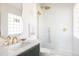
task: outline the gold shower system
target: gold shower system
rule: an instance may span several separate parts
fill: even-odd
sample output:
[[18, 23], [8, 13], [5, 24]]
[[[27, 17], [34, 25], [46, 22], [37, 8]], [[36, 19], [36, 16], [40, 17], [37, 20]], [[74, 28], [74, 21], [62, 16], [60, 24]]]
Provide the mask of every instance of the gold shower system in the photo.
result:
[[38, 11], [37, 10], [38, 15], [42, 15], [45, 11], [49, 10], [51, 8], [48, 6], [39, 6]]

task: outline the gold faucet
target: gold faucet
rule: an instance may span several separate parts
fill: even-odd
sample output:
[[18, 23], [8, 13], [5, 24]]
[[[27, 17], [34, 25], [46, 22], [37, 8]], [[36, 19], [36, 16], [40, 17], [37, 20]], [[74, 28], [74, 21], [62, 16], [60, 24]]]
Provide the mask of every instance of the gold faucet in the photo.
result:
[[18, 43], [18, 41], [17, 37], [11, 37], [9, 36], [7, 37], [8, 41], [7, 39], [8, 44], [7, 45]]
[[18, 43], [18, 41], [17, 37], [13, 37], [12, 42], [12, 44], [17, 43]]
[[7, 40], [8, 44], [6, 45], [10, 45], [11, 43], [11, 37], [9, 36], [8, 35]]

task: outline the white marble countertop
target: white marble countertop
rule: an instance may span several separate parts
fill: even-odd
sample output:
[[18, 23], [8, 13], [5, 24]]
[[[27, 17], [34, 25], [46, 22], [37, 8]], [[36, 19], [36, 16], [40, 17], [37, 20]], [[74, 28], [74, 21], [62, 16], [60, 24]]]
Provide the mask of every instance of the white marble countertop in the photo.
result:
[[38, 40], [29, 40], [29, 41], [21, 44], [17, 49], [8, 48], [4, 47], [6, 48], [1, 48], [0, 51], [0, 56], [16, 56], [20, 54], [25, 51], [26, 51], [36, 45], [40, 43]]

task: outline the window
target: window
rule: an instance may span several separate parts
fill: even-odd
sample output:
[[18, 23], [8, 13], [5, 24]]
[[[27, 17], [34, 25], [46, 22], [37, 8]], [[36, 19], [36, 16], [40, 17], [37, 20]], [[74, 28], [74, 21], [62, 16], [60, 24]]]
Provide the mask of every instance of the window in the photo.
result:
[[79, 4], [75, 4], [74, 8], [73, 19], [73, 33], [74, 37], [79, 39]]
[[8, 16], [8, 35], [15, 34], [19, 34], [23, 32], [23, 21], [21, 16], [19, 16], [9, 13]]

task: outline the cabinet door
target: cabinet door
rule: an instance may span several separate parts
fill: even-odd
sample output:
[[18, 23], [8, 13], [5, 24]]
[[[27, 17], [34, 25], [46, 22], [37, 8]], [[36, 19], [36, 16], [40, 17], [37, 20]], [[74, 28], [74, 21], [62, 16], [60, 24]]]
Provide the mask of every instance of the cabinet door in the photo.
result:
[[35, 46], [26, 51], [25, 51], [22, 53], [17, 56], [39, 56], [40, 46], [39, 48], [40, 45], [39, 44]]

